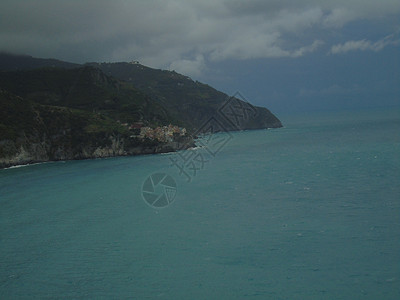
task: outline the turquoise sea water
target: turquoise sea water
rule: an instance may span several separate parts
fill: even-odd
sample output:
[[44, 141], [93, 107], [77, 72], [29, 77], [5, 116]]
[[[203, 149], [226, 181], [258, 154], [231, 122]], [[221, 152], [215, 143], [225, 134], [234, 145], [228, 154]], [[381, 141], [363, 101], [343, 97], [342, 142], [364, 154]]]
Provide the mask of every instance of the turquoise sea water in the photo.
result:
[[[231, 133], [228, 140], [223, 133], [216, 136], [227, 143], [212, 157], [202, 148], [184, 153], [204, 153], [203, 160], [197, 160], [199, 168], [189, 179], [171, 162], [183, 158], [179, 154], [155, 155], [94, 160], [48, 163], [0, 171], [0, 299], [44, 298], [189, 299], [400, 299], [400, 113], [392, 112], [345, 113], [282, 118], [286, 128]], [[155, 173], [167, 174], [176, 181], [176, 189], [170, 199], [173, 203], [162, 209], [151, 208], [142, 197], [142, 186], [148, 176]], [[153, 193], [164, 193], [159, 187]]]

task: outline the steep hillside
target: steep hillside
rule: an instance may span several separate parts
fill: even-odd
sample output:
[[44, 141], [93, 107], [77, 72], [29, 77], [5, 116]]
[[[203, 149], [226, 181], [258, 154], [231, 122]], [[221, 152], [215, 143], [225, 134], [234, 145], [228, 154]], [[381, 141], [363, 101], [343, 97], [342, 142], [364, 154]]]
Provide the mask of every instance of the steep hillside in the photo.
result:
[[178, 121], [172, 118], [166, 109], [146, 95], [133, 87], [132, 85], [122, 82], [104, 74], [101, 70], [91, 67], [80, 67], [82, 68], [69, 69], [51, 68], [9, 72], [0, 72], [0, 87], [5, 90], [9, 91], [29, 101], [46, 105], [59, 106], [87, 110], [91, 112], [99, 112], [123, 123], [127, 122], [131, 123], [141, 121], [150, 126], [155, 126], [164, 125], [170, 123], [177, 123]]
[[[253, 107], [238, 97], [232, 100], [226, 95], [205, 84], [192, 80], [188, 77], [172, 71], [153, 69], [142, 65], [136, 62], [128, 63], [121, 63], [88, 63], [87, 65], [100, 69], [106, 74], [124, 82], [119, 82], [119, 85], [130, 86], [123, 91], [131, 90], [123, 96], [126, 100], [126, 94], [139, 91], [149, 99], [153, 100], [153, 104], [157, 104], [162, 107], [174, 121], [194, 132], [200, 130], [207, 121], [214, 117], [222, 122], [226, 130], [258, 129], [265, 128], [276, 128], [282, 126], [281, 122], [267, 109], [262, 107]], [[53, 59], [41, 59], [33, 57], [0, 53], [0, 70], [6, 71], [15, 70], [30, 70], [43, 67], [52, 68], [56, 67], [82, 70], [81, 65], [61, 61]], [[84, 105], [88, 99], [93, 98], [98, 90], [87, 89], [81, 84], [81, 88], [74, 86], [67, 97], [63, 97], [60, 101], [67, 100], [74, 103], [68, 103], [68, 105]], [[233, 106], [247, 108], [246, 118], [242, 118], [241, 122], [234, 124], [219, 114], [226, 102], [230, 102]], [[138, 118], [137, 111], [132, 104], [132, 99], [127, 103], [126, 112], [121, 118], [126, 119], [136, 114], [134, 118]], [[112, 111], [115, 107], [112, 99], [107, 99], [108, 106]], [[79, 76], [81, 75], [73, 72], [68, 75]], [[14, 90], [18, 95], [20, 91]]]
[[[163, 107], [127, 83], [122, 83], [106, 75], [99, 69], [88, 67], [83, 67], [71, 70], [54, 68], [8, 72], [0, 72], [0, 168], [20, 164], [53, 160], [77, 159], [164, 152], [175, 150], [183, 146], [193, 146], [192, 136], [188, 135], [164, 139], [139, 135], [140, 127], [157, 128], [169, 124], [178, 125], [178, 121], [171, 117]], [[132, 128], [134, 123], [138, 127]]]
[[50, 59], [37, 59], [32, 57], [0, 54], [0, 168], [18, 164], [54, 160], [76, 159], [163, 152], [170, 151], [194, 145], [192, 134], [233, 130], [272, 128], [282, 127], [280, 122], [268, 109], [252, 106], [239, 96], [230, 97], [206, 85], [175, 72], [152, 69], [136, 63], [92, 63], [83, 66]]
[[231, 99], [225, 94], [205, 84], [192, 80], [188, 77], [177, 73], [173, 71], [169, 71], [153, 69], [136, 63], [91, 63], [90, 66], [95, 66], [103, 70], [106, 74], [133, 84], [137, 88], [148, 95], [153, 99], [159, 102], [178, 118], [182, 120], [195, 130], [201, 128], [210, 118], [215, 117], [218, 112], [230, 101], [237, 106], [246, 107], [251, 114], [239, 124], [233, 125], [222, 117], [220, 119], [224, 126], [228, 130], [259, 129], [264, 128], [273, 128], [282, 127], [281, 122], [268, 109], [260, 107], [254, 107], [238, 98]]
[[25, 55], [17, 55], [8, 53], [0, 52], [0, 70], [7, 71], [27, 70], [46, 67], [54, 67], [65, 68], [67, 69], [80, 67], [82, 65], [62, 61], [54, 59], [47, 59], [35, 58], [31, 56]]

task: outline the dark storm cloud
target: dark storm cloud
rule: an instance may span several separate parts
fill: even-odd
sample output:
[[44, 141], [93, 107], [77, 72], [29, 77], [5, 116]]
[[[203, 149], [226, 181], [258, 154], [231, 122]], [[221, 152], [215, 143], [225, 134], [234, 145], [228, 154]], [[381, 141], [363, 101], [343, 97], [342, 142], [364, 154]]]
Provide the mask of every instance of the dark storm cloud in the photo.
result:
[[196, 0], [192, 1], [176, 0], [124, 1], [85, 0], [79, 1], [35, 0], [10, 1], [4, 0], [0, 3], [0, 50], [23, 53], [39, 56], [55, 57], [80, 62], [95, 60], [115, 61], [134, 59], [155, 67], [169, 67], [190, 75], [202, 72], [208, 63], [215, 61], [286, 57], [300, 57], [317, 51], [324, 45], [329, 49], [333, 46], [331, 53], [344, 52], [350, 49], [374, 47], [374, 45], [349, 37], [335, 46], [331, 43], [329, 33], [340, 28], [351, 21], [379, 18], [399, 13], [400, 5], [397, 0], [374, 1], [370, 0], [325, 1], [307, 0], [303, 1], [275, 0], [240, 1], [236, 0]]

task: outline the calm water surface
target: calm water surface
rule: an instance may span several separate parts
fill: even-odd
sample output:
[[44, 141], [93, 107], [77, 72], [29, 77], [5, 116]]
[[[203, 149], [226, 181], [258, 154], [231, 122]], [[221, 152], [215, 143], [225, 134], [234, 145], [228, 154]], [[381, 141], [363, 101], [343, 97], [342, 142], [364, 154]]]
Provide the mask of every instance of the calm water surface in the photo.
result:
[[[203, 148], [190, 152], [205, 154], [196, 173], [190, 173], [190, 181], [171, 161], [183, 158], [177, 154], [155, 155], [95, 160], [49, 163], [0, 171], [0, 299], [56, 298], [207, 299], [400, 299], [400, 114], [394, 111], [310, 116], [283, 119], [286, 128], [232, 133], [227, 143], [212, 157]], [[153, 173], [167, 173], [176, 181], [176, 195], [172, 204], [162, 209], [153, 209], [142, 199], [142, 186], [146, 178]]]

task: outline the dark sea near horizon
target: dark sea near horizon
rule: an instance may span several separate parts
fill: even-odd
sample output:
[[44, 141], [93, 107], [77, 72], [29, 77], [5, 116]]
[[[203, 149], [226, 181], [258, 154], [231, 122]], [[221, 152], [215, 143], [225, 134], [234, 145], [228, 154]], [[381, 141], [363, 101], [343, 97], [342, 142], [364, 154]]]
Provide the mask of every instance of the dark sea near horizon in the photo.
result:
[[[65, 299], [112, 298], [123, 299], [396, 299], [400, 298], [400, 111], [394, 110], [387, 112], [376, 111], [303, 116], [283, 119], [285, 127], [280, 129], [222, 133], [213, 136], [214, 148], [201, 147], [178, 153], [92, 160], [47, 163], [0, 170], [0, 299], [60, 298]], [[171, 205], [156, 209], [145, 201], [164, 193]], [[157, 179], [166, 175], [170, 181], [157, 184]], [[197, 142], [203, 146], [208, 137], [204, 137]]]

